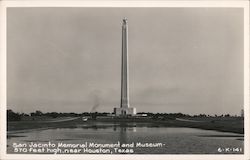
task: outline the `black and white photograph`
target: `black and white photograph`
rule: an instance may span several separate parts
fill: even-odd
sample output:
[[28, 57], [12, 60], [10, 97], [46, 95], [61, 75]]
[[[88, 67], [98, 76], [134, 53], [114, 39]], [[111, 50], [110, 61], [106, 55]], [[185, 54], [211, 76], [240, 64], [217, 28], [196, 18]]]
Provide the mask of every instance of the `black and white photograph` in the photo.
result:
[[245, 88], [248, 84], [249, 76], [245, 67], [249, 65], [245, 59], [249, 52], [246, 48], [246, 18], [249, 4], [244, 6], [216, 7], [207, 6], [197, 7], [190, 7], [160, 5], [156, 7], [144, 6], [73, 6], [11, 6], [5, 8], [6, 31], [5, 40], [6, 53], [0, 53], [5, 55], [6, 83], [6, 101], [1, 117], [4, 113], [5, 121], [1, 120], [1, 125], [5, 124], [5, 150], [0, 150], [6, 157], [19, 155], [36, 156], [77, 155], [81, 157], [95, 155], [111, 156], [126, 155], [187, 155], [202, 156], [211, 155], [216, 156], [225, 155], [240, 156], [246, 159], [248, 140], [245, 127], [249, 120], [249, 98], [247, 101]]

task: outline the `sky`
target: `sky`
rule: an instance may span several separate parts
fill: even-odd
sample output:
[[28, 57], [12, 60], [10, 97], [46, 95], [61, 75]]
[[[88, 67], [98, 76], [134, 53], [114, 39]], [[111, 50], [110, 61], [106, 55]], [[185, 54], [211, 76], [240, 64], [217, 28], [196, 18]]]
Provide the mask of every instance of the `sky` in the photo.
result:
[[244, 78], [243, 63], [243, 9], [237, 8], [79, 8], [7, 8], [7, 106], [14, 111], [27, 113], [39, 110], [43, 112], [74, 112], [78, 113], [94, 111], [103, 112], [112, 112], [114, 107], [120, 107], [121, 65], [121, 26], [124, 16], [128, 19], [129, 73], [130, 107], [136, 107], [137, 112], [171, 113], [200, 114], [239, 114], [243, 106], [243, 82]]

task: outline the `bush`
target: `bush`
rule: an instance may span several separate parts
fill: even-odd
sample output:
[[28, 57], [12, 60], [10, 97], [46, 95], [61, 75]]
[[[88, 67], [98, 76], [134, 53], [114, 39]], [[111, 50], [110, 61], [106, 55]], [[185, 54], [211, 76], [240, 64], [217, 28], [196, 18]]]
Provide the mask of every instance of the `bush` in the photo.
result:
[[16, 113], [11, 110], [7, 110], [7, 120], [10, 121], [20, 121], [21, 119], [21, 115], [18, 113]]

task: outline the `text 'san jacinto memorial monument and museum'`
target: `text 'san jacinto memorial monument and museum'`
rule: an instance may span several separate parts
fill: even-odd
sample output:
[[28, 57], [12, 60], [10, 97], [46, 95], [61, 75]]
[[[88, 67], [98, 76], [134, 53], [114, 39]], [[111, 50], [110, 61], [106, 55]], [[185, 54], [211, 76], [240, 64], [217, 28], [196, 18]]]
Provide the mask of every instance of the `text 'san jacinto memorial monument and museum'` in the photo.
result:
[[127, 19], [124, 18], [123, 20], [122, 29], [122, 55], [121, 74], [121, 98], [120, 107], [114, 108], [114, 112], [116, 116], [123, 116], [136, 115], [136, 108], [134, 108], [130, 107], [129, 100], [129, 74], [128, 55], [128, 26]]

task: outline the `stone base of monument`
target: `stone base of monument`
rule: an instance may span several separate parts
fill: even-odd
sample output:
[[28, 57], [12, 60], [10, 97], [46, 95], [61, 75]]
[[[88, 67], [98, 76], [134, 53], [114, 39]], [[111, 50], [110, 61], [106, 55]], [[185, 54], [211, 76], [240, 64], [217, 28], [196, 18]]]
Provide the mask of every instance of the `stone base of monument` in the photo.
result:
[[118, 107], [120, 108], [114, 108], [114, 114], [117, 116], [126, 116], [130, 115], [131, 116], [135, 116], [136, 114], [136, 108], [128, 107], [130, 108], [122, 108]]

